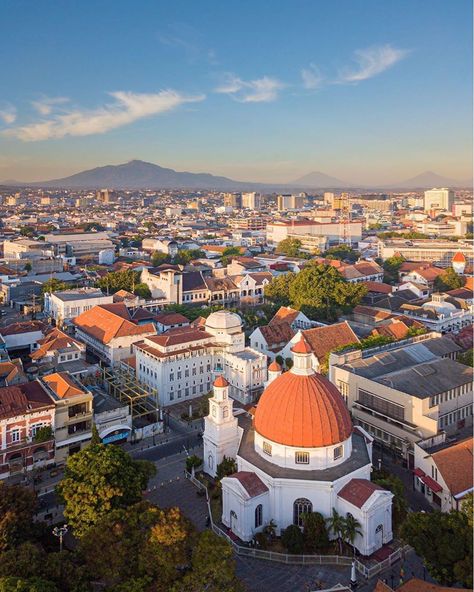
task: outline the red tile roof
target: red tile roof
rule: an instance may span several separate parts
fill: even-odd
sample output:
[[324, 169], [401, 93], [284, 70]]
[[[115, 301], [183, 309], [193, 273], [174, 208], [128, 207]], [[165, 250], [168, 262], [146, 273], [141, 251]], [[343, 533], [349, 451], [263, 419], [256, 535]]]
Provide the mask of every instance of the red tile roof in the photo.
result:
[[452, 495], [457, 495], [470, 489], [473, 487], [473, 438], [472, 436], [432, 454], [432, 458], [436, 465], [442, 477], [449, 489]]
[[381, 486], [377, 485], [366, 479], [352, 479], [336, 494], [358, 508], [362, 508], [362, 507], [375, 491], [384, 490]]
[[239, 471], [229, 476], [229, 478], [233, 478], [238, 480], [244, 488], [250, 497], [253, 498], [267, 492], [268, 488], [255, 473], [251, 472], [243, 471]]
[[52, 400], [41, 386], [38, 381], [33, 381], [25, 384], [0, 388], [0, 418], [6, 418], [25, 414], [41, 408], [55, 406]]
[[57, 396], [61, 399], [71, 398], [71, 397], [87, 395], [90, 392], [83, 388], [79, 387], [67, 372], [58, 372], [43, 377], [42, 379]]
[[359, 340], [348, 323], [345, 321], [336, 324], [304, 330], [303, 329], [302, 333], [312, 352], [318, 359], [319, 361], [323, 360], [328, 353], [335, 348], [359, 342]]

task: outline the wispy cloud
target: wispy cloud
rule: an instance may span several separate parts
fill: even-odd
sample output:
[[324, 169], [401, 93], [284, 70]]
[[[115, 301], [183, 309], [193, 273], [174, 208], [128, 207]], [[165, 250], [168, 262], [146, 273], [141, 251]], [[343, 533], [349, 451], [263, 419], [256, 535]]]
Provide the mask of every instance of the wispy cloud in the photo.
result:
[[169, 47], [176, 48], [183, 51], [188, 61], [193, 63], [199, 60], [204, 60], [208, 62], [212, 65], [216, 65], [218, 62], [215, 50], [207, 47], [201, 33], [193, 27], [185, 23], [174, 23], [168, 25], [165, 30], [158, 32], [158, 40], [164, 45]]
[[287, 85], [277, 79], [266, 76], [255, 80], [245, 81], [235, 75], [229, 74], [224, 83], [214, 90], [218, 93], [228, 94], [237, 101], [245, 103], [252, 102], [270, 102], [275, 100], [278, 96], [278, 92]]
[[167, 90], [152, 94], [146, 94], [121, 91], [109, 93], [115, 101], [93, 110], [71, 109], [34, 123], [4, 130], [2, 134], [25, 141], [36, 141], [61, 138], [68, 136], [83, 136], [103, 133], [129, 124], [139, 119], [173, 110], [185, 103], [195, 102], [204, 100], [205, 95], [186, 96], [172, 90]]
[[4, 123], [8, 125], [12, 124], [16, 121], [17, 115], [16, 108], [12, 105], [8, 104], [4, 104], [0, 109], [0, 120]]
[[42, 115], [46, 116], [51, 114], [55, 107], [69, 102], [69, 99], [66, 97], [44, 97], [31, 103], [35, 110]]
[[308, 68], [303, 68], [301, 71], [301, 75], [303, 83], [303, 88], [310, 90], [314, 90], [321, 87], [324, 83], [324, 79], [319, 69], [316, 65], [311, 63]]
[[395, 48], [388, 44], [383, 46], [376, 46], [358, 50], [354, 52], [354, 59], [357, 63], [357, 68], [345, 69], [340, 72], [339, 82], [348, 82], [346, 83], [359, 82], [371, 78], [383, 72], [407, 56], [409, 52], [408, 50], [400, 49]]

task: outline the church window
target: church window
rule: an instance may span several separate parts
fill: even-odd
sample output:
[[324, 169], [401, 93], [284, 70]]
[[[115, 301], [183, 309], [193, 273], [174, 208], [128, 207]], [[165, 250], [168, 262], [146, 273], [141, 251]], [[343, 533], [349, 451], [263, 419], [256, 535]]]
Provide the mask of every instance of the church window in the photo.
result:
[[228, 408], [224, 408], [223, 411], [223, 417], [226, 418], [227, 418], [229, 413]]
[[267, 442], [263, 442], [263, 452], [268, 455], [271, 456], [272, 454], [272, 445]]
[[293, 524], [302, 527], [304, 524], [304, 516], [312, 512], [312, 504], [309, 499], [303, 498], [299, 498], [294, 502], [293, 513]]
[[299, 451], [295, 452], [295, 460], [296, 464], [309, 464], [309, 452], [308, 452]]
[[255, 509], [255, 528], [262, 526], [263, 520], [263, 508], [262, 504], [259, 504]]
[[334, 460], [336, 460], [342, 457], [343, 455], [343, 447], [342, 445], [335, 447], [333, 452], [334, 454]]
[[208, 464], [210, 469], [214, 468], [213, 467], [213, 458], [211, 454], [210, 454], [208, 458]]
[[212, 416], [215, 417], [216, 417], [216, 407], [214, 406], [212, 406]]

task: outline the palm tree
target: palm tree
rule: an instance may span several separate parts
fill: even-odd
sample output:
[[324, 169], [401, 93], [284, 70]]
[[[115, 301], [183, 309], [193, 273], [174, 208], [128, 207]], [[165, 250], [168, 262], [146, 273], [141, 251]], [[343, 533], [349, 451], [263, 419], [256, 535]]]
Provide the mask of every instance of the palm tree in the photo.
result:
[[344, 520], [343, 536], [344, 540], [350, 544], [353, 548], [353, 552], [355, 556], [355, 549], [354, 542], [357, 535], [364, 536], [361, 530], [361, 523], [351, 514], [349, 512]]
[[342, 536], [345, 529], [345, 518], [339, 514], [334, 507], [332, 511], [332, 516], [326, 519], [329, 528], [334, 534], [337, 538], [338, 545], [339, 549], [339, 553], [342, 554]]

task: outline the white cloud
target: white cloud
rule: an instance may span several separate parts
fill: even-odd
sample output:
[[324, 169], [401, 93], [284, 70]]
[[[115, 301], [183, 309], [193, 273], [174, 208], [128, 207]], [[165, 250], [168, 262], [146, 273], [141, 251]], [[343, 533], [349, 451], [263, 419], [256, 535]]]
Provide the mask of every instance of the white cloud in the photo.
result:
[[249, 81], [245, 81], [234, 75], [228, 75], [226, 81], [216, 89], [216, 93], [229, 94], [237, 101], [245, 103], [248, 102], [269, 102], [274, 101], [278, 96], [278, 92], [286, 85], [277, 79], [265, 76], [259, 79]]
[[144, 94], [121, 91], [109, 93], [114, 99], [114, 101], [96, 109], [89, 110], [79, 109], [70, 109], [37, 122], [2, 131], [4, 135], [17, 138], [23, 141], [36, 141], [61, 138], [68, 136], [83, 136], [104, 133], [108, 131], [131, 123], [139, 119], [170, 111], [186, 103], [204, 100], [205, 95], [185, 96], [173, 90], [168, 90], [150, 94]]
[[32, 105], [38, 113], [45, 116], [50, 115], [54, 108], [59, 105], [69, 102], [69, 99], [66, 97], [54, 97], [52, 98], [48, 97], [44, 97], [41, 99], [36, 101], [32, 101]]
[[324, 79], [319, 70], [314, 64], [310, 64], [308, 68], [303, 68], [301, 71], [301, 76], [303, 81], [303, 85], [305, 89], [313, 90], [321, 87]]
[[354, 58], [358, 65], [356, 69], [347, 69], [341, 72], [339, 82], [359, 82], [373, 77], [383, 72], [408, 55], [408, 50], [398, 49], [388, 45], [373, 47], [357, 50], [354, 54]]
[[14, 106], [10, 105], [4, 105], [0, 110], [0, 120], [4, 123], [8, 125], [10, 125], [14, 123], [16, 119], [17, 115], [16, 109]]

